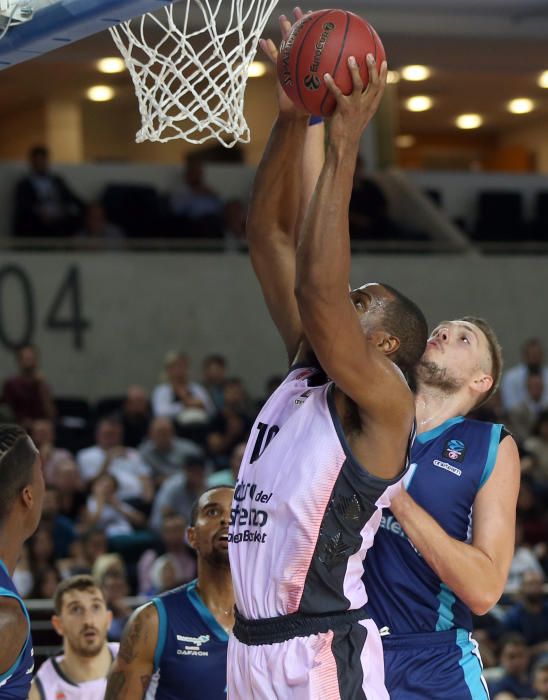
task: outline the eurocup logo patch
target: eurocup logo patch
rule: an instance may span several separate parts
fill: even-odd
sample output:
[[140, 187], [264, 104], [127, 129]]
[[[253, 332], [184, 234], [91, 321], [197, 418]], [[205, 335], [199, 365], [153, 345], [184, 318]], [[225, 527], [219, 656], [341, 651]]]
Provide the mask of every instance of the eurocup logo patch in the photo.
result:
[[315, 74], [310, 73], [305, 76], [303, 80], [305, 87], [309, 90], [314, 91], [320, 88], [321, 82], [320, 78]]
[[466, 451], [466, 447], [464, 443], [460, 440], [452, 439], [447, 442], [444, 449], [442, 456], [453, 461], [463, 462]]

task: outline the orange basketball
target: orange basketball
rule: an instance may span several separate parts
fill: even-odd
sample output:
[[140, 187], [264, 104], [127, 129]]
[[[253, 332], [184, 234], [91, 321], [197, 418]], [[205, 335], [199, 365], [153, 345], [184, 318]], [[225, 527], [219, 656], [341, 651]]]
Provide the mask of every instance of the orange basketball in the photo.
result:
[[305, 16], [294, 25], [286, 41], [282, 43], [278, 56], [277, 67], [279, 79], [285, 91], [295, 104], [311, 114], [318, 116], [330, 116], [335, 108], [335, 101], [324, 81], [324, 74], [328, 72], [345, 95], [352, 92], [352, 79], [347, 61], [350, 56], [355, 56], [365, 87], [369, 79], [366, 57], [369, 52], [375, 57], [379, 71], [386, 56], [381, 40], [373, 27], [365, 20], [349, 11], [328, 9], [314, 12]]

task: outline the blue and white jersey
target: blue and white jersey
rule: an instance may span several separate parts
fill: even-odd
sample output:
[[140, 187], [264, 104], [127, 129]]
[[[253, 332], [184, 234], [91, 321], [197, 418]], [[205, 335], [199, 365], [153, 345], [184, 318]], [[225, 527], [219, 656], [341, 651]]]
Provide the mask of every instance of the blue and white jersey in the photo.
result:
[[197, 581], [195, 580], [185, 585], [163, 594], [152, 601], [156, 607], [159, 619], [158, 639], [154, 657], [154, 672], [146, 696], [146, 700], [226, 700], [227, 655], [228, 635], [201, 599], [196, 590]]
[[0, 675], [0, 700], [27, 700], [29, 694], [34, 666], [34, 653], [30, 630], [30, 619], [26, 608], [3, 562], [0, 559], [0, 597], [14, 598], [19, 602], [26, 618], [28, 630], [25, 643], [13, 665], [4, 673]]
[[[495, 464], [500, 442], [508, 434], [502, 425], [455, 417], [434, 429], [417, 436], [411, 452], [411, 466], [404, 480], [405, 487], [416, 502], [429, 513], [450, 536], [462, 542], [471, 542], [473, 519], [473, 504], [478, 492], [490, 477]], [[387, 627], [390, 633], [396, 635], [436, 632], [454, 629], [472, 630], [472, 619], [470, 610], [439, 578], [414, 547], [390, 510], [385, 510], [373, 546], [369, 551], [365, 563], [364, 578], [369, 597], [368, 611], [380, 629]]]

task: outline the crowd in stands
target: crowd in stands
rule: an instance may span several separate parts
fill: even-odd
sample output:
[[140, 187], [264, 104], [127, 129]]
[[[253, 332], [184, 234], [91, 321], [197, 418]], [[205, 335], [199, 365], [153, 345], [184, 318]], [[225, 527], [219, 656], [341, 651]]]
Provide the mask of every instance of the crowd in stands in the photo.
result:
[[[251, 400], [241, 378], [231, 377], [223, 355], [210, 355], [202, 362], [200, 381], [192, 381], [189, 358], [182, 352], [169, 352], [165, 358], [162, 379], [150, 394], [138, 385], [128, 387], [126, 397], [109, 397], [90, 407], [85, 420], [70, 413], [70, 403], [57, 396], [40, 365], [38, 350], [30, 345], [17, 351], [17, 373], [2, 380], [0, 419], [18, 422], [29, 430], [41, 454], [47, 489], [42, 520], [36, 534], [28, 541], [14, 577], [21, 594], [28, 598], [50, 598], [59, 580], [75, 573], [92, 573], [102, 584], [115, 617], [109, 638], [117, 640], [131, 611], [126, 599], [129, 594], [149, 596], [191, 580], [196, 572], [194, 552], [185, 543], [185, 532], [195, 500], [208, 486], [233, 485], [252, 424], [261, 402]], [[516, 438], [521, 452], [522, 480], [518, 503], [515, 553], [504, 595], [492, 612], [476, 619], [476, 632], [493, 700], [528, 698], [548, 699], [548, 602], [545, 583], [548, 570], [548, 372], [540, 342], [533, 338], [524, 344], [521, 363], [505, 371], [500, 391], [476, 414], [476, 419], [503, 422]], [[279, 376], [268, 381], [267, 395], [279, 384]]]

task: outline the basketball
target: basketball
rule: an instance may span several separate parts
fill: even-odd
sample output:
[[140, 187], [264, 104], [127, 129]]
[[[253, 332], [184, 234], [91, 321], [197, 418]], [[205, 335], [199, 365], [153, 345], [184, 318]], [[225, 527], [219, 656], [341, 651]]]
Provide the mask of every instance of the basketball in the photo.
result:
[[382, 43], [375, 29], [365, 20], [349, 11], [328, 9], [314, 12], [306, 15], [294, 25], [286, 41], [282, 43], [278, 56], [277, 67], [279, 79], [286, 93], [297, 106], [303, 108], [312, 115], [327, 117], [333, 113], [336, 102], [324, 81], [323, 75], [328, 72], [345, 95], [352, 92], [352, 79], [347, 61], [350, 56], [355, 56], [365, 87], [369, 79], [366, 57], [369, 52], [374, 56], [379, 70], [386, 56]]

